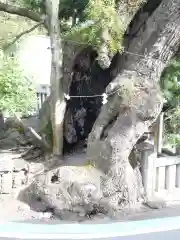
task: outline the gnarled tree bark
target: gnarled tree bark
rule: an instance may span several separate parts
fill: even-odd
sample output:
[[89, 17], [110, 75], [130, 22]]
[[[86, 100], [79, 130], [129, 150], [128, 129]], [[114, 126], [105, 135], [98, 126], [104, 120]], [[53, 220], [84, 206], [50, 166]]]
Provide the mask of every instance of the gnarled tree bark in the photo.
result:
[[[151, 16], [147, 22], [146, 29], [136, 42], [135, 53], [143, 56], [130, 56], [124, 66], [124, 70], [107, 86], [107, 94], [116, 90], [117, 92], [109, 97], [107, 104], [102, 107], [100, 114], [97, 119], [89, 136], [88, 142], [87, 157], [91, 164], [105, 173], [107, 177], [102, 183], [103, 193], [109, 202], [118, 207], [120, 203], [131, 204], [135, 203], [141, 195], [138, 181], [134, 171], [130, 165], [128, 158], [133, 147], [137, 141], [147, 129], [157, 118], [162, 108], [163, 100], [158, 84], [162, 72], [167, 65], [170, 59], [178, 49], [180, 42], [180, 12], [179, 10], [180, 4], [179, 0], [164, 0]], [[118, 88], [129, 89], [129, 81], [133, 84], [131, 91], [124, 95], [119, 93]], [[108, 131], [104, 131], [108, 128], [109, 123], [112, 123]]]

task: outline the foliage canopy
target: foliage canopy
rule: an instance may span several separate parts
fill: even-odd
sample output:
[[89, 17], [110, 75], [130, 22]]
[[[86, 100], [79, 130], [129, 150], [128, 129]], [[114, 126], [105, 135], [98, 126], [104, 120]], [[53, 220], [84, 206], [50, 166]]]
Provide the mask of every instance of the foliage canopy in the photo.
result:
[[[114, 53], [123, 49], [123, 40], [124, 34], [127, 28], [126, 23], [123, 18], [125, 15], [130, 16], [134, 9], [138, 9], [145, 0], [131, 0], [127, 1], [121, 0], [76, 0], [61, 0], [59, 8], [59, 14], [61, 25], [66, 25], [66, 28], [62, 27], [65, 31], [62, 36], [67, 40], [71, 40], [79, 42], [86, 45], [91, 45], [99, 52], [103, 51], [110, 56], [115, 54]], [[43, 10], [44, 8], [42, 0], [21, 0], [24, 4], [34, 10]], [[118, 15], [117, 8], [121, 8], [121, 15]], [[67, 28], [67, 21], [71, 19], [71, 22]]]
[[169, 142], [173, 145], [177, 145], [180, 146], [180, 133], [179, 135], [180, 129], [180, 58], [174, 58], [170, 63], [168, 67], [165, 70], [162, 76], [161, 81], [161, 87], [163, 91], [164, 96], [167, 102], [166, 103], [167, 109], [165, 113], [165, 140]]

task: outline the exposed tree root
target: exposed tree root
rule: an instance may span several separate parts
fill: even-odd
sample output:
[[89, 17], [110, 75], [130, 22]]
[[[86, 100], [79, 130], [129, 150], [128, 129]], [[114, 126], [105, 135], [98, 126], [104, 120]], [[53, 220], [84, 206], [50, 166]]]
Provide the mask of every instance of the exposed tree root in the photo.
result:
[[28, 142], [40, 147], [41, 148], [46, 151], [50, 150], [50, 146], [49, 145], [46, 141], [45, 139], [44, 139], [31, 127], [26, 126], [18, 116], [14, 115], [14, 118], [8, 119], [6, 123], [5, 122], [5, 126], [7, 129], [10, 128], [14, 129], [24, 135], [25, 138], [27, 138]]
[[24, 158], [26, 160], [33, 160], [38, 158], [42, 156], [44, 156], [44, 151], [40, 148], [36, 146], [33, 146], [29, 149], [28, 149], [26, 153], [22, 154], [22, 158]]

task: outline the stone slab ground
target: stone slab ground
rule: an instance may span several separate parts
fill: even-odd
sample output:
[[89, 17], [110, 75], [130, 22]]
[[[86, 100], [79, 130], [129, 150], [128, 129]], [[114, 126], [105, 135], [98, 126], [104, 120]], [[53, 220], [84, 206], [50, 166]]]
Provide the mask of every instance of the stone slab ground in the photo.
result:
[[[0, 194], [0, 210], [1, 212], [0, 217], [0, 221], [28, 221], [35, 222], [40, 221], [51, 222], [75, 222], [94, 223], [107, 222], [112, 221], [109, 217], [102, 214], [98, 214], [93, 216], [87, 217], [78, 216], [70, 212], [66, 212], [62, 213], [61, 218], [57, 218], [45, 205], [36, 198], [32, 198], [27, 193], [26, 201], [22, 201], [17, 198], [18, 192], [27, 186], [22, 186], [20, 187], [16, 186], [10, 194]], [[133, 212], [129, 213], [125, 211], [125, 212], [118, 216], [118, 221], [131, 221], [147, 219], [165, 217], [176, 216], [180, 215], [180, 204], [175, 201], [174, 205], [167, 205], [166, 208], [156, 209], [152, 209], [148, 207], [143, 205], [139, 205]], [[0, 153], [0, 159], [3, 159], [7, 161], [6, 164], [1, 164], [1, 170], [8, 171], [11, 169], [13, 174], [13, 169], [16, 169], [16, 174], [20, 176], [17, 177], [21, 178], [20, 173], [22, 169], [26, 167], [27, 162], [20, 158], [20, 154], [10, 151], [5, 151]], [[79, 153], [75, 156], [71, 155], [65, 157], [66, 165], [77, 165], [79, 166], [84, 164], [85, 154], [83, 153]], [[43, 167], [38, 163], [34, 163], [32, 167], [33, 170]]]

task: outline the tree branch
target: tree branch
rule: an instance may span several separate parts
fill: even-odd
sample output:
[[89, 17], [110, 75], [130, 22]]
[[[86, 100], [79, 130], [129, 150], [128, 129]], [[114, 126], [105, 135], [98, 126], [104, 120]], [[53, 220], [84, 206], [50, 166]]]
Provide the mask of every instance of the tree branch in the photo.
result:
[[31, 10], [29, 10], [26, 8], [25, 8], [14, 6], [0, 2], [0, 11], [3, 11], [11, 14], [15, 14], [23, 17], [26, 17], [36, 22], [41, 22], [42, 20], [42, 16], [39, 14]]
[[5, 50], [6, 50], [17, 41], [24, 35], [30, 33], [31, 32], [41, 25], [45, 22], [45, 20], [41, 20], [41, 21], [29, 29], [26, 30], [22, 32], [18, 35], [17, 35], [13, 41], [5, 46], [4, 49]]

